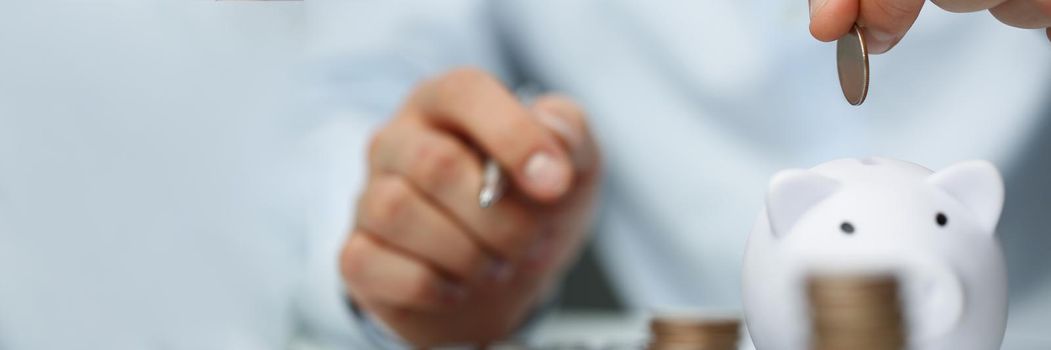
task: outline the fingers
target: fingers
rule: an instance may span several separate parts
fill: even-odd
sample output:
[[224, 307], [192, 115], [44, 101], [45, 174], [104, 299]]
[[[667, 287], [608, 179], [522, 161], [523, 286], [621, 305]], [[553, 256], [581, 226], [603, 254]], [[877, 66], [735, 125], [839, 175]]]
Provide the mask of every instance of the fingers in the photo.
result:
[[569, 98], [557, 95], [544, 95], [535, 100], [531, 108], [539, 121], [549, 130], [556, 134], [566, 147], [577, 172], [578, 177], [584, 178], [598, 168], [599, 158], [598, 147], [588, 128], [584, 111]]
[[345, 245], [341, 255], [341, 271], [349, 292], [355, 299], [395, 306], [406, 309], [427, 310], [440, 310], [459, 303], [466, 299], [466, 289], [449, 282], [422, 263], [387, 247], [363, 232], [357, 232], [352, 234]]
[[495, 79], [482, 71], [470, 69], [459, 69], [421, 86], [413, 95], [411, 104], [416, 109], [409, 112], [420, 116], [436, 127], [449, 128], [463, 135], [495, 159], [508, 171], [521, 191], [538, 201], [549, 202], [556, 200], [568, 190], [574, 176], [569, 158], [555, 137], [549, 132]]
[[[421, 85], [392, 122], [374, 135], [369, 152], [369, 182], [359, 201], [354, 230], [341, 254], [341, 269], [349, 294], [365, 309], [378, 316], [402, 336], [418, 344], [469, 338], [458, 334], [500, 336], [522, 315], [551, 280], [553, 270], [535, 262], [541, 259], [565, 261], [587, 231], [592, 196], [581, 196], [596, 191], [592, 175], [599, 161], [596, 144], [588, 132], [582, 111], [566, 98], [544, 97], [530, 109], [523, 107], [498, 81], [477, 70], [460, 70]], [[515, 184], [504, 199], [482, 210], [477, 201], [483, 175], [482, 154], [497, 160]], [[473, 283], [476, 278], [496, 275], [501, 284]], [[498, 271], [529, 271], [511, 276]], [[582, 184], [568, 196], [570, 185]]]
[[504, 277], [505, 265], [480, 249], [456, 222], [448, 218], [438, 209], [431, 205], [404, 180], [396, 176], [379, 176], [371, 180], [357, 207], [359, 212], [356, 222], [359, 229], [379, 239], [389, 246], [427, 263], [439, 270], [459, 281], [472, 281], [480, 277], [499, 279]]
[[869, 53], [878, 54], [888, 51], [900, 41], [916, 20], [924, 4], [924, 0], [883, 0], [879, 1], [861, 1], [858, 23], [865, 31]]
[[424, 124], [410, 120], [390, 127], [374, 139], [370, 168], [386, 173], [402, 177], [422, 192], [425, 196], [467, 229], [466, 231], [488, 250], [511, 264], [520, 260], [542, 229], [540, 220], [534, 210], [519, 201], [509, 200], [498, 201], [491, 207], [483, 210], [479, 207], [475, 196], [482, 181], [482, 165], [478, 155], [453, 136]]
[[884, 53], [894, 46], [905, 34], [916, 20], [925, 0], [811, 0], [811, 32], [814, 37], [823, 41], [831, 41], [842, 37], [856, 23], [863, 28], [865, 36], [868, 52], [874, 54]]
[[875, 0], [875, 1], [861, 1], [858, 23], [864, 30], [868, 49], [870, 54], [879, 54], [888, 51], [900, 41], [911, 27], [920, 13], [924, 0]]
[[960, 13], [967, 12], [972, 12], [989, 9], [997, 6], [1005, 2], [1005, 0], [932, 0], [932, 2], [941, 8], [947, 11]]
[[[855, 22], [863, 29], [869, 54], [877, 54], [888, 51], [900, 41], [915, 21], [923, 5], [924, 0], [810, 0], [811, 18], [810, 30], [814, 37], [822, 41], [836, 40], [847, 32]], [[970, 12], [988, 9], [995, 18], [1008, 25], [1021, 28], [1034, 29], [1045, 28], [1049, 41], [1051, 37], [1051, 0], [932, 0], [938, 7], [951, 12]]]
[[848, 32], [857, 21], [859, 5], [859, 0], [809, 0], [811, 21], [810, 26], [811, 33], [816, 39], [826, 42], [837, 40]]
[[1021, 28], [1033, 29], [1046, 28], [1051, 27], [1051, 0], [1009, 0], [990, 9], [990, 13], [1001, 22], [1008, 25]]

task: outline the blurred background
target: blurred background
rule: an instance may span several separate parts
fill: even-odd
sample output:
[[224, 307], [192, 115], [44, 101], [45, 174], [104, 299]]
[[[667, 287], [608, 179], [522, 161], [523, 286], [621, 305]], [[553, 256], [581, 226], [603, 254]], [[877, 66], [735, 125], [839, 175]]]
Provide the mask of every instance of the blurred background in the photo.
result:
[[663, 308], [739, 308], [741, 254], [771, 173], [780, 168], [808, 167], [833, 158], [876, 154], [907, 159], [936, 169], [963, 159], [988, 158], [1005, 170], [1008, 199], [999, 231], [1008, 256], [1013, 305], [1009, 337], [1019, 350], [1051, 343], [1044, 329], [1051, 310], [1049, 208], [1051, 169], [1051, 51], [1042, 33], [1006, 28], [984, 13], [952, 15], [928, 6], [908, 37], [892, 53], [872, 58], [872, 89], [866, 106], [858, 110], [843, 103], [835, 76], [834, 47], [808, 36], [806, 2], [766, 0], [657, 5], [640, 1], [245, 1], [43, 1], [7, 1], [0, 6], [0, 349], [286, 348], [298, 337], [337, 347], [360, 341], [347, 314], [335, 262], [364, 176], [364, 145], [416, 82], [452, 67], [470, 65], [488, 69], [512, 86], [534, 86], [571, 95], [588, 108], [610, 163], [610, 176], [594, 238], [565, 279], [554, 309], [608, 319]]

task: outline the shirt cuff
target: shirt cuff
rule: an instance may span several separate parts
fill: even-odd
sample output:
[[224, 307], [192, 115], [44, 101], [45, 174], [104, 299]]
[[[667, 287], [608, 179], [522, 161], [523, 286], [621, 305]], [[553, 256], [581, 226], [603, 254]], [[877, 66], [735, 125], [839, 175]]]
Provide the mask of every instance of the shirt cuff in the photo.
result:
[[408, 342], [403, 339], [392, 330], [381, 322], [373, 317], [361, 308], [349, 298], [345, 298], [346, 302], [353, 315], [357, 320], [368, 342], [379, 350], [395, 350], [412, 349]]

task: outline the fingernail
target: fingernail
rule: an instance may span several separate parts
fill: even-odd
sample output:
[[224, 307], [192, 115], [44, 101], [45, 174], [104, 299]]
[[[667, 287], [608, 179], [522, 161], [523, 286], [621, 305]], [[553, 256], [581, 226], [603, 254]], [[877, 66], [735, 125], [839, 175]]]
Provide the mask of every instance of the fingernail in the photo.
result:
[[586, 169], [590, 167], [590, 157], [583, 146], [583, 136], [568, 123], [565, 119], [546, 111], [537, 109], [536, 113], [538, 120], [549, 129], [556, 133], [568, 146], [574, 165], [579, 169]]
[[574, 147], [580, 143], [581, 136], [566, 122], [566, 120], [547, 111], [538, 109], [535, 112], [539, 121], [547, 127], [556, 133], [568, 144], [572, 147]]
[[454, 303], [458, 303], [463, 301], [466, 299], [467, 293], [466, 288], [460, 285], [450, 282], [444, 281], [439, 284], [439, 292], [443, 300], [447, 302]]
[[511, 279], [513, 272], [511, 265], [504, 261], [493, 259], [487, 265], [485, 269], [485, 278], [490, 281], [501, 283], [505, 282]]
[[816, 13], [826, 4], [828, 0], [809, 0], [810, 10], [810, 16], [813, 17], [815, 13]]
[[568, 171], [551, 155], [543, 150], [532, 155], [527, 162], [524, 170], [528, 181], [537, 189], [543, 189], [555, 193], [559, 195], [563, 193], [568, 185]]

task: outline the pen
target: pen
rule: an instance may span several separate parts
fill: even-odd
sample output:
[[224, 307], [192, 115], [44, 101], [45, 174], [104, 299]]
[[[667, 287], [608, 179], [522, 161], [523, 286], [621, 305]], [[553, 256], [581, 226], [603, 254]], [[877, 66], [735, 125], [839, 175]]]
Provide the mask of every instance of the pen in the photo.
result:
[[[478, 195], [479, 205], [482, 208], [488, 208], [494, 205], [502, 196], [506, 190], [506, 183], [505, 176], [498, 162], [490, 157], [486, 157], [483, 173], [483, 181]], [[526, 84], [516, 89], [516, 95], [523, 104], [530, 104], [541, 91], [540, 87], [530, 84]]]
[[480, 208], [489, 208], [498, 201], [503, 194], [506, 186], [502, 172], [498, 163], [490, 157], [485, 161], [482, 185], [478, 196]]

